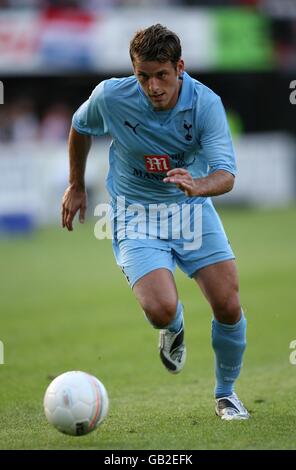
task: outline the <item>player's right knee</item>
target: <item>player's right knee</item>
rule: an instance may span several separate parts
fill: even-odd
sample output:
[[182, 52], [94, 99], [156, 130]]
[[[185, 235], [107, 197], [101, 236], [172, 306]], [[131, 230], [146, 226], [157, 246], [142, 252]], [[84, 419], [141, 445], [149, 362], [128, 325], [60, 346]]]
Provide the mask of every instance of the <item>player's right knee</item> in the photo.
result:
[[144, 311], [146, 316], [150, 322], [155, 328], [162, 329], [167, 327], [174, 319], [176, 314], [177, 306], [177, 301], [166, 300], [161, 302], [151, 302], [147, 305], [143, 305], [142, 307]]

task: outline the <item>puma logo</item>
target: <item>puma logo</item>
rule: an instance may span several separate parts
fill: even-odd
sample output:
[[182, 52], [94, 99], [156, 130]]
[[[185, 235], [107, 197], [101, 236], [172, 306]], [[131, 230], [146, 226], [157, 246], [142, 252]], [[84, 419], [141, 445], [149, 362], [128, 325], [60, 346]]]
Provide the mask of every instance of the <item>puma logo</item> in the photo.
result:
[[124, 125], [132, 129], [135, 134], [137, 135], [136, 129], [140, 124], [138, 123], [134, 126], [132, 126], [127, 120], [126, 122], [125, 120]]

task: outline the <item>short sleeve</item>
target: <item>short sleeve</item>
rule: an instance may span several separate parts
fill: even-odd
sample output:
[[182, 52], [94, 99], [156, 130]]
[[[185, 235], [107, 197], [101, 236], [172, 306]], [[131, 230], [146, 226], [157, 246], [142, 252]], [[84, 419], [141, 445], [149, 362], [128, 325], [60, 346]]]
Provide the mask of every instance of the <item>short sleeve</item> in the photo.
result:
[[231, 136], [224, 108], [220, 98], [218, 95], [214, 95], [214, 98], [208, 107], [204, 107], [204, 111], [200, 117], [201, 125], [200, 143], [202, 147], [204, 155], [209, 165], [209, 173], [212, 173], [218, 170], [225, 170], [235, 175], [237, 172], [235, 157]]
[[106, 119], [104, 117], [105, 112], [104, 111], [105, 106], [104, 99], [104, 82], [102, 82], [94, 89], [91, 95], [88, 100], [83, 103], [74, 114], [72, 120], [72, 125], [74, 129], [78, 132], [83, 134], [87, 134], [96, 136], [100, 136], [104, 135], [108, 133], [108, 127], [106, 123]]

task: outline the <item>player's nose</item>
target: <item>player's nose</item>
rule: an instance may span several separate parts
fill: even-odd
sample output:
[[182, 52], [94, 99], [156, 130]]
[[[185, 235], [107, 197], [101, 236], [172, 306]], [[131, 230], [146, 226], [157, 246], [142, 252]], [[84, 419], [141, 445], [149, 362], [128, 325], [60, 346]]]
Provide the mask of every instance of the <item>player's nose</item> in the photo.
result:
[[149, 92], [154, 93], [156, 93], [157, 92], [159, 88], [158, 84], [158, 80], [156, 78], [152, 77], [149, 80], [148, 86]]

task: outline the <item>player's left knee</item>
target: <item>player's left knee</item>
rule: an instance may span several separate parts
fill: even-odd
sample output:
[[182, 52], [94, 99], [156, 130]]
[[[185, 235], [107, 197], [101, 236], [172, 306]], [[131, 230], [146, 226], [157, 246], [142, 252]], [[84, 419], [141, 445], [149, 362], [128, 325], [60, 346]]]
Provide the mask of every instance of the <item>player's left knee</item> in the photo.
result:
[[241, 316], [241, 307], [238, 295], [235, 293], [216, 305], [214, 309], [214, 313], [217, 320], [222, 323], [233, 324], [239, 321]]

